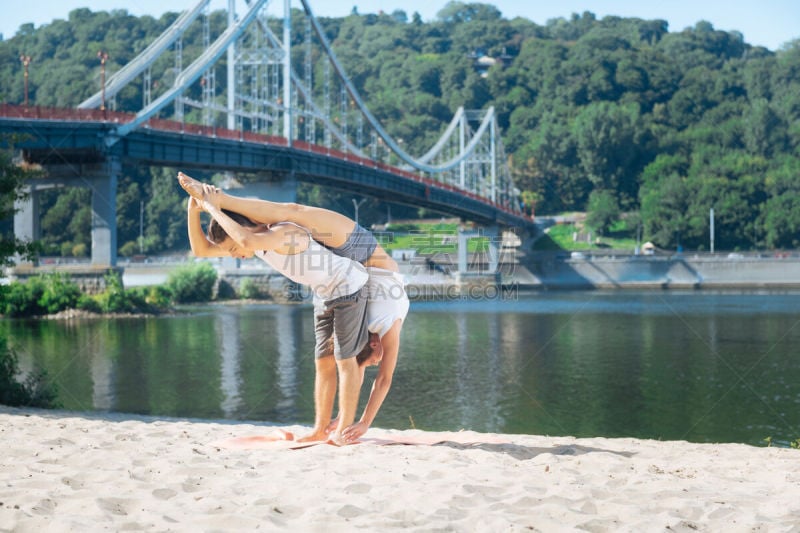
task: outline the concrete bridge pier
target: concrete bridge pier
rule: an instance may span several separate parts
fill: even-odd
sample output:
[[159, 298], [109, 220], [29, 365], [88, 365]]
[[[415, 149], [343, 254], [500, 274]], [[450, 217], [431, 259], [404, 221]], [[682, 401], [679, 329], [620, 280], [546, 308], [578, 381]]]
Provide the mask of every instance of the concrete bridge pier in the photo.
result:
[[[14, 215], [14, 219], [13, 224], [15, 237], [20, 240], [31, 241], [38, 240], [41, 236], [40, 211], [38, 190], [31, 185], [26, 191], [28, 195], [24, 199], [15, 201], [15, 207], [17, 211]], [[32, 262], [24, 259], [19, 255], [15, 257], [15, 264], [19, 266], [36, 266], [36, 261]]]
[[[458, 272], [460, 276], [472, 274], [495, 275], [498, 271], [500, 250], [501, 242], [500, 231], [497, 226], [491, 226], [475, 231], [463, 231], [459, 230], [457, 244]], [[468, 241], [472, 238], [478, 238], [483, 237], [488, 238], [488, 248], [486, 252], [487, 266], [486, 271], [470, 271], [468, 261]]]
[[[18, 210], [14, 217], [14, 234], [19, 240], [37, 240], [41, 238], [41, 220], [39, 204], [39, 193], [45, 189], [73, 186], [90, 188], [92, 213], [91, 226], [91, 266], [115, 267], [117, 262], [116, 196], [118, 179], [121, 173], [121, 164], [117, 158], [112, 158], [103, 162], [90, 164], [46, 165], [47, 177], [31, 179], [27, 187], [28, 197], [15, 203]], [[36, 264], [17, 257], [15, 263], [19, 266], [36, 266]]]
[[85, 176], [92, 191], [91, 198], [92, 212], [91, 231], [92, 235], [91, 264], [95, 266], [116, 266], [117, 260], [116, 198], [118, 181], [121, 171], [121, 165], [118, 159], [111, 159], [100, 167], [105, 167], [102, 172]]

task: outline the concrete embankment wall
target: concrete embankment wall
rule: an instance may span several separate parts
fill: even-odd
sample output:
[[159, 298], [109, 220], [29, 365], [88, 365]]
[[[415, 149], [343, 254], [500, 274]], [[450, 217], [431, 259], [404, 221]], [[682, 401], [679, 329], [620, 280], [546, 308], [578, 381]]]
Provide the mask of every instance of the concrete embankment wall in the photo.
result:
[[545, 288], [773, 288], [800, 288], [800, 257], [751, 258], [747, 257], [701, 257], [683, 256], [657, 257], [647, 256], [566, 258], [535, 256], [524, 261], [524, 269], [530, 273], [531, 286]]
[[[411, 299], [444, 298], [459, 298], [500, 284], [532, 289], [583, 289], [606, 288], [632, 289], [707, 288], [750, 288], [800, 289], [800, 256], [765, 258], [752, 257], [644, 256], [590, 256], [579, 258], [553, 254], [534, 254], [501, 263], [499, 276], [487, 272], [462, 275], [453, 272], [435, 271], [418, 265], [400, 264]], [[271, 269], [261, 268], [219, 268], [218, 296], [222, 298], [236, 298], [247, 292], [277, 302], [310, 301], [310, 293]], [[42, 267], [27, 269], [16, 269], [10, 279], [25, 280], [29, 276], [56, 270], [67, 274], [86, 292], [94, 293], [105, 289], [105, 277], [111, 270], [76, 265], [68, 267]], [[115, 271], [121, 272], [126, 286], [162, 284], [175, 265], [130, 265]]]

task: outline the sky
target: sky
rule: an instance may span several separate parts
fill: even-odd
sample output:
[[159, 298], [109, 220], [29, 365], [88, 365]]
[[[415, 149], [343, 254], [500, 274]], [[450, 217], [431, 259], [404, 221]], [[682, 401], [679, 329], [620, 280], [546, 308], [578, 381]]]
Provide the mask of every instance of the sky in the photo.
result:
[[[592, 12], [599, 18], [609, 15], [667, 20], [671, 32], [679, 31], [701, 20], [709, 21], [715, 29], [742, 32], [747, 43], [775, 50], [787, 42], [800, 37], [800, 1], [796, 0], [525, 0], [461, 0], [465, 3], [482, 3], [496, 5], [506, 19], [521, 16], [543, 26], [549, 19], [561, 17], [568, 18], [574, 13]], [[0, 0], [2, 15], [0, 19], [0, 32], [6, 39], [11, 38], [22, 24], [33, 23], [38, 27], [58, 19], [67, 19], [70, 10], [86, 7], [93, 11], [109, 11], [115, 9], [124, 9], [136, 16], [146, 15], [159, 16], [166, 11], [181, 11], [195, 5], [195, 0], [82, 0], [38, 0], [30, 6], [22, 0]], [[410, 18], [416, 10], [426, 22], [435, 19], [437, 13], [447, 4], [447, 0], [310, 0], [311, 8], [317, 16], [339, 17], [348, 15], [355, 6], [360, 14], [383, 12], [390, 13], [397, 9], [403, 9]], [[269, 10], [277, 14], [282, 13], [283, 0], [271, 0]], [[211, 0], [211, 9], [222, 9], [228, 6], [228, 0]], [[243, 0], [236, 0], [237, 11], [243, 11], [246, 5]], [[292, 0], [292, 7], [301, 7], [299, 0]]]

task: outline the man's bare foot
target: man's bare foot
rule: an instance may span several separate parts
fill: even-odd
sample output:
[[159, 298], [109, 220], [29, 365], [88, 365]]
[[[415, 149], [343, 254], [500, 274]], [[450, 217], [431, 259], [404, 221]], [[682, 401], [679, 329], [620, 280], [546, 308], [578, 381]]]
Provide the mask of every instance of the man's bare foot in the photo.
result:
[[297, 439], [297, 442], [311, 442], [326, 441], [328, 438], [328, 433], [324, 431], [315, 431], [315, 432]]
[[178, 180], [182, 188], [191, 196], [200, 201], [204, 199], [203, 183], [179, 171], [178, 176]]

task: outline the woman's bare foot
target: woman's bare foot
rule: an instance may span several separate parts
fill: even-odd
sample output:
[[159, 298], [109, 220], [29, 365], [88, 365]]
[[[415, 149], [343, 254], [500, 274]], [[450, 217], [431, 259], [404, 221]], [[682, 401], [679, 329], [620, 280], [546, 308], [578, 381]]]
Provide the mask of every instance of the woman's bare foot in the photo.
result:
[[191, 196], [200, 201], [204, 199], [203, 183], [179, 171], [178, 176], [178, 180], [182, 188]]

